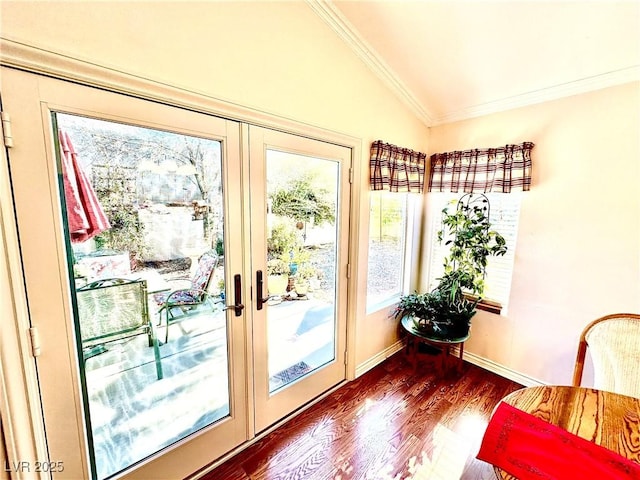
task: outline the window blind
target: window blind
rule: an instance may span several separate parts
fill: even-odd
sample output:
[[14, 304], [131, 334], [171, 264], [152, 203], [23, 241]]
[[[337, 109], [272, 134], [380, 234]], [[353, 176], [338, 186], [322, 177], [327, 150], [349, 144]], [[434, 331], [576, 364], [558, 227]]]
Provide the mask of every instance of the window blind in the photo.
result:
[[[508, 252], [503, 256], [489, 256], [487, 265], [483, 298], [497, 302], [501, 304], [503, 313], [506, 313], [510, 292], [513, 267], [514, 263], [521, 199], [521, 194], [513, 193], [509, 194], [493, 193], [487, 193], [491, 208], [490, 215], [491, 230], [495, 230], [505, 238]], [[437, 281], [444, 273], [443, 261], [449, 252], [449, 247], [437, 241], [437, 232], [442, 229], [442, 218], [441, 211], [452, 201], [451, 210], [463, 194], [441, 193], [431, 193], [429, 207], [429, 214], [432, 219], [430, 230], [431, 248], [428, 283], [429, 291], [437, 285]]]

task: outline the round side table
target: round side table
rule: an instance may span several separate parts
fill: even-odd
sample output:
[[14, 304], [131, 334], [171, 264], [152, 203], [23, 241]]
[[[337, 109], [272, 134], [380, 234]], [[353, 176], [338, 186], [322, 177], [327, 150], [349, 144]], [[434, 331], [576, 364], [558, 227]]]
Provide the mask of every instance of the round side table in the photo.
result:
[[439, 351], [438, 369], [441, 374], [449, 370], [450, 366], [450, 356], [452, 348], [458, 346], [458, 358], [455, 358], [456, 364], [456, 372], [460, 374], [463, 364], [464, 342], [469, 338], [469, 334], [462, 337], [450, 339], [443, 339], [431, 337], [420, 331], [416, 330], [411, 316], [404, 316], [401, 320], [401, 325], [408, 335], [406, 349], [407, 355], [411, 355], [414, 369], [417, 369], [419, 350], [422, 343], [437, 348]]

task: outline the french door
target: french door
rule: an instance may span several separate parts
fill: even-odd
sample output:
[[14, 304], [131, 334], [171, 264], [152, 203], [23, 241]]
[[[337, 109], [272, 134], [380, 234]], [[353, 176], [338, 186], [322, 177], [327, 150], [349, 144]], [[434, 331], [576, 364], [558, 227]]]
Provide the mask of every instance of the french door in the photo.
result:
[[256, 280], [257, 300], [254, 304], [254, 353], [255, 427], [258, 432], [341, 381], [345, 378], [345, 344], [347, 296], [348, 217], [350, 150], [344, 147], [257, 127], [250, 127], [252, 250]]
[[[246, 312], [223, 309], [237, 295], [239, 304], [248, 302], [247, 287], [233, 290], [234, 276], [245, 276], [242, 250], [229, 247], [245, 235], [240, 223], [229, 221], [241, 217], [239, 125], [233, 122], [3, 68], [3, 102], [5, 110], [13, 111], [14, 146], [9, 156], [31, 325], [37, 328], [43, 346], [36, 360], [50, 460], [63, 466], [59, 478], [108, 478], [131, 470], [130, 478], [182, 478], [244, 441], [248, 437], [245, 346]], [[196, 277], [207, 275], [205, 283]]]
[[11, 113], [14, 144], [8, 154], [31, 326], [37, 329], [42, 344], [35, 359], [50, 462], [64, 467], [53, 478], [183, 478], [236, 447], [345, 378], [346, 285], [350, 149], [88, 87], [8, 69], [2, 69], [3, 109]]

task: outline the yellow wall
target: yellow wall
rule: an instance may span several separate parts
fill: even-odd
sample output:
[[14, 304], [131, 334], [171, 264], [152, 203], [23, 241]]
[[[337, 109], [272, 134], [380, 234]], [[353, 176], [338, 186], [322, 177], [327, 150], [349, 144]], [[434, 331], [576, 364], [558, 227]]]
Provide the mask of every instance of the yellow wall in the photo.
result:
[[465, 350], [515, 371], [546, 383], [570, 383], [579, 334], [588, 321], [609, 313], [640, 311], [640, 155], [640, 83], [636, 82], [501, 113], [435, 127], [431, 133], [430, 153], [533, 141], [533, 179], [531, 191], [523, 194], [510, 303], [507, 317], [480, 312], [473, 319], [472, 336]]
[[[360, 230], [366, 234], [360, 238], [360, 258], [356, 261], [361, 279], [366, 275], [368, 216], [368, 174], [369, 144], [378, 139], [421, 151], [427, 151], [428, 130], [377, 78], [312, 10], [305, 2], [69, 2], [4, 2], [0, 3], [0, 31], [3, 37], [121, 71], [204, 94], [228, 102], [355, 137], [361, 139], [362, 191]], [[365, 314], [366, 279], [358, 287], [355, 364], [360, 365], [397, 340], [394, 324], [384, 315], [368, 318]]]

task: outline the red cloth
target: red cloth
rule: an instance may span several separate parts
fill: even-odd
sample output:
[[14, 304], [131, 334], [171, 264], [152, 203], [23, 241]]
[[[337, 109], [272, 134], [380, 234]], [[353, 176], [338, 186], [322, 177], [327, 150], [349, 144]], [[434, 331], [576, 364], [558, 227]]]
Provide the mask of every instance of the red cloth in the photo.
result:
[[640, 465], [625, 458], [618, 454], [507, 404], [502, 402], [496, 410], [486, 430], [477, 458], [492, 464], [522, 480], [536, 479], [557, 480], [640, 480]]
[[89, 180], [77, 160], [77, 154], [74, 149], [68, 134], [59, 130], [58, 134], [61, 154], [64, 191], [67, 209], [67, 218], [70, 235], [72, 243], [78, 243], [86, 241], [101, 232], [110, 228], [109, 221], [100, 204]]

